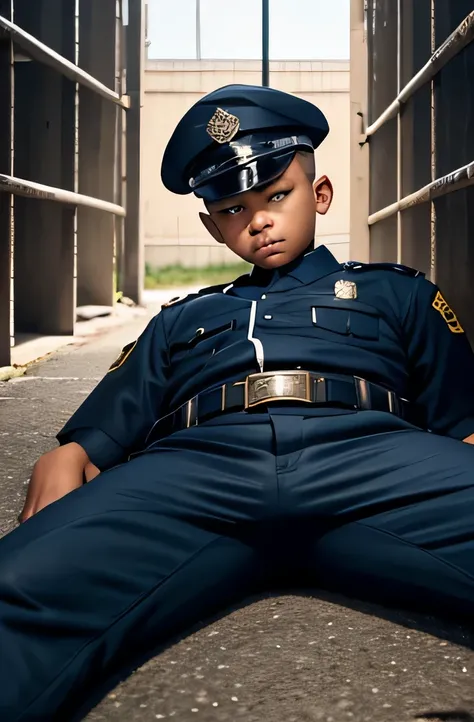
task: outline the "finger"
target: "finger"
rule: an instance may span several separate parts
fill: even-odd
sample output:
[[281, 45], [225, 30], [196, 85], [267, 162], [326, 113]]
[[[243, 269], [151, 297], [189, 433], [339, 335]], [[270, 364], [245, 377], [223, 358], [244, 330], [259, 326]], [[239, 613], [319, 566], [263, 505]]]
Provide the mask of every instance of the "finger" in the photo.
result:
[[86, 482], [88, 482], [92, 480], [97, 476], [100, 474], [100, 469], [90, 462], [86, 465], [84, 472]]
[[23, 523], [30, 518], [33, 514], [31, 510], [23, 510], [18, 517], [18, 521], [21, 525]]

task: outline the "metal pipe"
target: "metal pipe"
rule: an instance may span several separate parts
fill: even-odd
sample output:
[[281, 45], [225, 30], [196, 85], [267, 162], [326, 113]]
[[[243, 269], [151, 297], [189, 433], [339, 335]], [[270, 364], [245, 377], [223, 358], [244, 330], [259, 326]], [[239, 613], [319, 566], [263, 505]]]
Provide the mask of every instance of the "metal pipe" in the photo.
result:
[[200, 0], [196, 0], [196, 59], [201, 61], [201, 11]]
[[48, 200], [75, 206], [79, 205], [97, 209], [123, 217], [127, 214], [125, 208], [119, 205], [96, 198], [66, 190], [45, 185], [27, 180], [4, 174], [0, 174], [0, 192], [5, 192], [30, 198], [42, 200]]
[[0, 27], [10, 35], [12, 41], [24, 51], [31, 58], [51, 67], [55, 70], [71, 80], [87, 87], [102, 97], [124, 108], [129, 109], [129, 98], [125, 96], [122, 97], [97, 80], [92, 76], [50, 48], [18, 26], [4, 17], [0, 15]]
[[429, 81], [456, 55], [467, 45], [474, 40], [474, 11], [472, 11], [434, 53], [428, 61], [405, 86], [390, 105], [382, 113], [366, 130], [366, 138], [370, 137], [388, 121], [397, 115], [402, 104], [406, 102], [416, 91]]
[[469, 186], [474, 185], [474, 160], [464, 166], [442, 177], [438, 178], [420, 189], [408, 195], [396, 202], [372, 214], [368, 218], [368, 224], [372, 225], [410, 207], [415, 206]]
[[[400, 113], [397, 114], [397, 137], [396, 160], [397, 202], [402, 198], [402, 119]], [[397, 94], [400, 93], [402, 85], [402, 0], [397, 0]], [[402, 264], [402, 220], [401, 213], [397, 212], [397, 263]]]
[[143, 109], [145, 97], [144, 8], [144, 0], [135, 0], [129, 3], [129, 20], [127, 28], [126, 92], [132, 99], [131, 111], [126, 114], [126, 140], [125, 157], [126, 189], [125, 193], [127, 212], [124, 228], [124, 240], [123, 273], [121, 281], [121, 291], [140, 305], [142, 301], [145, 268], [144, 251], [142, 159], [144, 152], [141, 145], [143, 122]]
[[[431, 104], [430, 111], [430, 122], [431, 138], [430, 142], [431, 166], [431, 180], [435, 181], [437, 177], [437, 167], [436, 158], [437, 154], [436, 137], [437, 132], [436, 123], [436, 91], [434, 78], [432, 79], [430, 85]], [[437, 220], [435, 203], [431, 201], [430, 206], [430, 278], [431, 282], [436, 283], [437, 275]], [[431, 52], [434, 53], [436, 48], [436, 0], [431, 0], [430, 9], [431, 39]]]
[[262, 86], [269, 87], [269, 0], [262, 0]]

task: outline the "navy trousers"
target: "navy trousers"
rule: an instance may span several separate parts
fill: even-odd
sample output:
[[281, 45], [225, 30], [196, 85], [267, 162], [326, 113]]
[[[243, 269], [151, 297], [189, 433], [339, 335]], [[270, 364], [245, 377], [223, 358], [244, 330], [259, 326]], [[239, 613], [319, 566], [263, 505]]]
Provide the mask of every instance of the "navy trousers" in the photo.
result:
[[172, 634], [255, 590], [285, 580], [338, 590], [353, 597], [472, 617], [474, 598], [474, 446], [421, 431], [386, 414], [367, 412], [316, 418], [273, 412], [252, 415], [244, 425], [240, 418], [228, 417], [176, 434], [55, 503], [0, 540], [0, 719], [4, 722], [66, 722], [98, 686], [134, 664]]

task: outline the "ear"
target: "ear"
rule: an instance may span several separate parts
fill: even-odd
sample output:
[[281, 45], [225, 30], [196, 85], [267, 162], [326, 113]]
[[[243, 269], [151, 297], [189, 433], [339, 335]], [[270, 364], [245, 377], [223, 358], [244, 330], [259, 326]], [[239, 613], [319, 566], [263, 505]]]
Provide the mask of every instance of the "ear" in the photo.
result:
[[313, 184], [313, 188], [316, 204], [316, 212], [321, 215], [325, 215], [328, 211], [331, 205], [333, 198], [333, 187], [329, 178], [325, 175], [317, 179]]
[[201, 221], [207, 230], [210, 234], [217, 242], [222, 244], [225, 243], [224, 239], [219, 229], [213, 220], [210, 215], [209, 215], [200, 211], [199, 216]]

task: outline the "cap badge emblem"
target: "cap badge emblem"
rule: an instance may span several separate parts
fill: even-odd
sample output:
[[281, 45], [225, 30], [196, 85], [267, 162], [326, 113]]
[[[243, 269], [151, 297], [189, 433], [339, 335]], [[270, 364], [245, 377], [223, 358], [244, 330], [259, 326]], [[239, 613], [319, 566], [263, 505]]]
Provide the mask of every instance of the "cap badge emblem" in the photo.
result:
[[207, 126], [206, 130], [212, 139], [221, 144], [228, 142], [236, 135], [240, 127], [240, 122], [239, 118], [218, 107], [210, 120]]
[[355, 282], [343, 280], [338, 280], [335, 284], [334, 290], [336, 298], [343, 299], [357, 299], [357, 286]]

